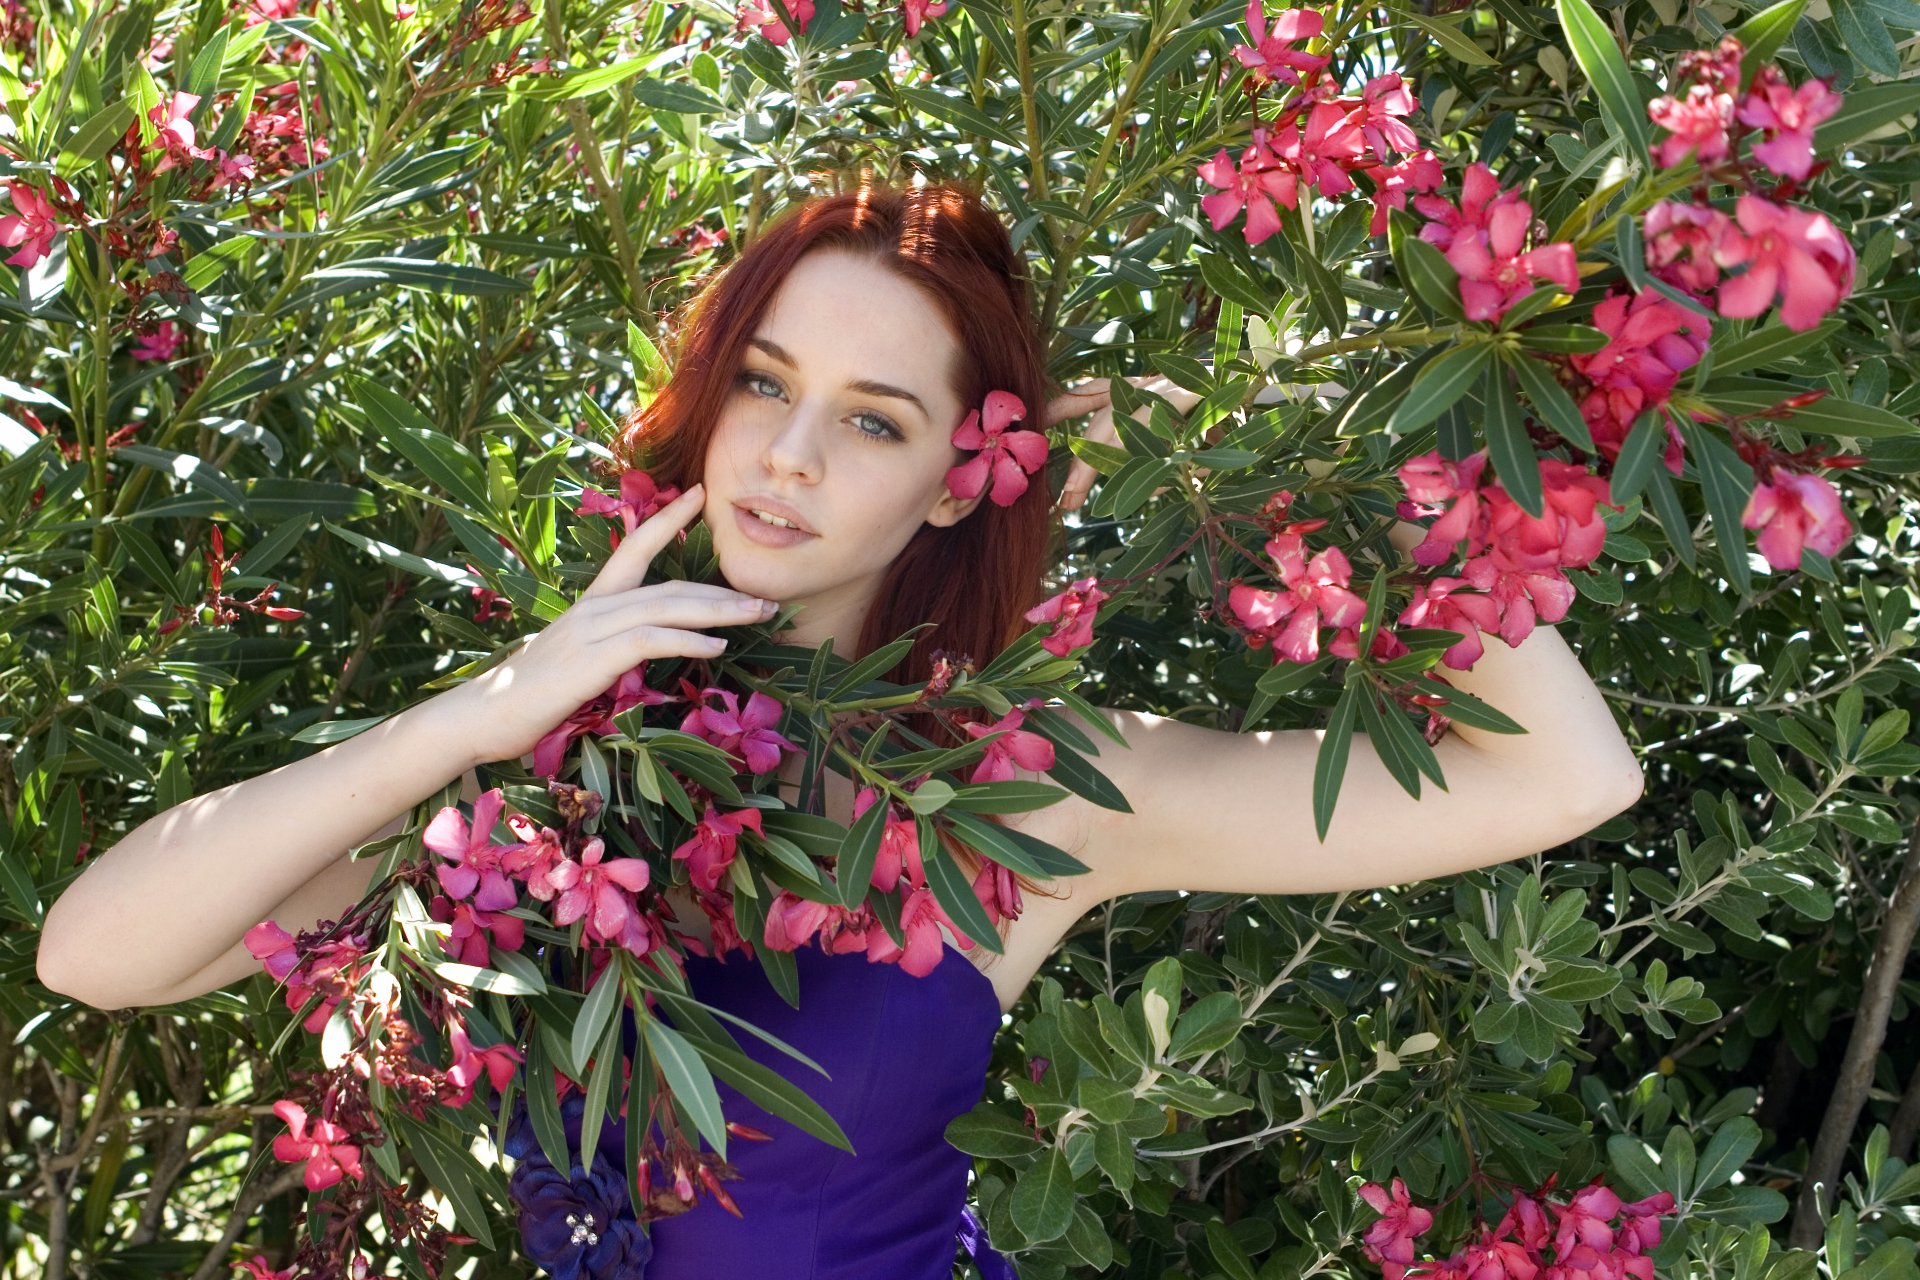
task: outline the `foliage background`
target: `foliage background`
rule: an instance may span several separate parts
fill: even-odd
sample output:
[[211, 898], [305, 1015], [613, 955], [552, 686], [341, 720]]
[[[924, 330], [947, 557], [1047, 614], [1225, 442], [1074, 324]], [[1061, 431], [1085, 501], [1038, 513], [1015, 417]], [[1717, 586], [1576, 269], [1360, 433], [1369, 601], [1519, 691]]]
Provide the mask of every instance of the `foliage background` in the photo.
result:
[[[779, 48], [715, 7], [552, 2], [517, 12], [424, 1], [410, 19], [361, 0], [234, 10], [207, 4], [5, 9], [0, 106], [60, 152], [0, 161], [0, 178], [51, 158], [99, 221], [40, 268], [0, 272], [0, 792], [7, 843], [0, 860], [0, 1157], [9, 1275], [215, 1275], [254, 1251], [284, 1257], [298, 1176], [269, 1159], [279, 1061], [263, 1050], [289, 1017], [264, 977], [170, 1009], [96, 1012], [35, 983], [36, 924], [88, 854], [167, 806], [313, 751], [332, 722], [391, 714], [562, 604], [496, 578], [516, 616], [476, 620], [472, 591], [501, 559], [482, 528], [437, 501], [436, 475], [358, 406], [352, 374], [395, 388], [487, 467], [486, 504], [548, 571], [583, 551], [536, 455], [569, 432], [599, 442], [652, 376], [628, 325], [662, 343], [669, 309], [784, 201], [857, 171], [974, 178], [1002, 204], [1035, 274], [1057, 377], [1223, 368], [1243, 351], [1240, 301], [1294, 350], [1314, 340], [1329, 300], [1359, 333], [1406, 303], [1383, 242], [1323, 204], [1312, 270], [1208, 227], [1194, 166], [1248, 136], [1230, 48], [1245, 39], [1238, 5], [958, 4], [906, 40], [897, 11], [823, 3], [803, 36]], [[1920, 1050], [1904, 963], [1920, 910], [1911, 635], [1919, 448], [1912, 437], [1863, 440], [1847, 497], [1860, 538], [1831, 563], [1733, 588], [1697, 486], [1680, 485], [1690, 525], [1677, 536], [1633, 506], [1612, 521], [1603, 574], [1562, 625], [1642, 750], [1650, 789], [1635, 811], [1561, 850], [1441, 882], [1324, 899], [1144, 894], [1089, 913], [1002, 1032], [983, 1107], [954, 1131], [979, 1157], [978, 1203], [1024, 1273], [1291, 1277], [1361, 1271], [1354, 1183], [1402, 1174], [1450, 1242], [1508, 1186], [1605, 1178], [1624, 1192], [1674, 1191], [1683, 1214], [1657, 1258], [1669, 1276], [1911, 1275], [1920, 1183], [1906, 1167], [1920, 1123]], [[1496, 0], [1461, 8], [1339, 5], [1327, 10], [1343, 81], [1398, 69], [1419, 97], [1415, 127], [1449, 172], [1484, 159], [1557, 225], [1620, 160], [1551, 7]], [[1907, 0], [1810, 4], [1777, 58], [1851, 96], [1881, 85], [1882, 113], [1809, 196], [1860, 249], [1859, 282], [1820, 342], [1758, 366], [1776, 379], [1915, 416], [1916, 8]], [[1205, 581], [1179, 563], [1086, 654], [1089, 698], [1240, 730], [1264, 663], [1199, 616]], [[203, 136], [231, 116], [223, 97], [288, 81], [325, 150], [242, 198], [166, 174], [137, 194], [108, 148], [163, 85], [204, 94]], [[1342, 438], [1330, 412], [1294, 417], [1254, 478], [1267, 489], [1355, 476], [1349, 536], [1387, 508], [1379, 467], [1432, 441]], [[1631, 2], [1599, 9], [1650, 98], [1679, 50], [1709, 45], [1747, 6]], [[266, 588], [304, 616], [157, 630], [204, 593], [212, 527], [240, 557], [226, 591]], [[1109, 560], [1174, 496], [1117, 520], [1097, 504], [1071, 530], [1073, 566]], [[1149, 994], [1171, 995], [1170, 1060], [1206, 1079], [1169, 1108], [1142, 1010]], [[1258, 727], [1316, 726], [1338, 692], [1329, 681], [1282, 698]], [[150, 240], [164, 226], [179, 243], [147, 260], [107, 255], [109, 231]], [[172, 360], [138, 359], [134, 344], [163, 317], [186, 334]], [[1289, 377], [1343, 383], [1359, 369], [1345, 352]], [[521, 1275], [502, 1244], [461, 1274]], [[1388, 1051], [1429, 1032], [1438, 1044], [1400, 1064]], [[1036, 1145], [1021, 1119], [1030, 1105], [1053, 1141]], [[1810, 1161], [1827, 1199], [1804, 1201]]]

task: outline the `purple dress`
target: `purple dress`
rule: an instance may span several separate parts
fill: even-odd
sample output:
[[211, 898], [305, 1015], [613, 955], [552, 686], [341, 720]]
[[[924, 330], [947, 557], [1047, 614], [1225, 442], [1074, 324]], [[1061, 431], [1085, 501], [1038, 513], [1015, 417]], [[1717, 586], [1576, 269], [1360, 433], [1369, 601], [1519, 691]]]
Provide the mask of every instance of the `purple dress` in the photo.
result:
[[952, 945], [924, 979], [856, 952], [834, 955], [811, 945], [796, 950], [801, 1008], [787, 1006], [755, 962], [737, 953], [721, 961], [688, 954], [685, 967], [693, 996], [774, 1034], [821, 1065], [830, 1080], [748, 1033], [734, 1032], [745, 1054], [787, 1077], [816, 1100], [841, 1125], [857, 1155], [851, 1155], [765, 1112], [722, 1080], [715, 1080], [725, 1116], [773, 1134], [773, 1142], [729, 1139], [728, 1155], [743, 1177], [723, 1184], [743, 1213], [738, 1220], [705, 1195], [692, 1211], [650, 1224], [653, 1249], [645, 1280], [701, 1280], [716, 1276], [753, 1276], [761, 1280], [951, 1280], [958, 1238], [989, 1280], [1011, 1279], [1015, 1273], [989, 1245], [965, 1199], [970, 1157], [946, 1142], [944, 1127], [979, 1101], [1001, 1015], [993, 982]]

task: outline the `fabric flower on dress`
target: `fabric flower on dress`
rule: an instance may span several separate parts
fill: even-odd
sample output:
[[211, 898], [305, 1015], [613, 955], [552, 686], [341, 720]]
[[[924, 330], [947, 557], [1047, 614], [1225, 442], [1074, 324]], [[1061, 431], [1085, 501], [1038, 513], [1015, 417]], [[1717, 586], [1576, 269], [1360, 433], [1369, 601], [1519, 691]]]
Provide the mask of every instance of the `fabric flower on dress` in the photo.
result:
[[1027, 410], [1022, 399], [1007, 391], [996, 390], [988, 393], [982, 410], [972, 410], [953, 433], [952, 442], [959, 449], [978, 450], [974, 457], [946, 472], [947, 489], [957, 498], [970, 499], [979, 495], [991, 479], [990, 499], [997, 505], [1009, 506], [1029, 488], [1028, 476], [1045, 465], [1048, 450], [1045, 435], [1036, 431], [1007, 429], [1012, 422], [1025, 420]]
[[[522, 1105], [509, 1126], [504, 1149], [519, 1162], [509, 1180], [509, 1196], [517, 1208], [522, 1246], [528, 1257], [556, 1280], [641, 1280], [652, 1255], [652, 1244], [633, 1212], [623, 1168], [624, 1124], [611, 1116], [603, 1127], [590, 1172], [576, 1162], [564, 1174], [548, 1161], [533, 1136]], [[577, 1092], [562, 1104], [563, 1125], [569, 1121], [569, 1149], [577, 1147], [582, 1103]]]

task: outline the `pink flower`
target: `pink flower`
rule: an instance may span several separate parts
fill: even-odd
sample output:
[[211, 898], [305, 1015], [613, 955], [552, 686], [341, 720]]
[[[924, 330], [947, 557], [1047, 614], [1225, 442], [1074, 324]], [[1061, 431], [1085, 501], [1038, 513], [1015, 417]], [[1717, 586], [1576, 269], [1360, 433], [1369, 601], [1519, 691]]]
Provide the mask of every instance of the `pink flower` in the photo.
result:
[[[778, 767], [782, 751], [796, 752], [800, 749], [774, 729], [781, 717], [782, 703], [758, 691], [751, 693], [744, 711], [739, 709], [737, 696], [729, 690], [709, 688], [701, 691], [699, 705], [684, 718], [680, 729], [715, 745], [737, 758], [743, 758], [751, 774], [764, 774]], [[706, 705], [709, 698], [718, 698], [724, 705], [721, 710]]]
[[1536, 279], [1548, 279], [1570, 294], [1580, 287], [1573, 243], [1560, 241], [1522, 252], [1532, 219], [1531, 205], [1519, 199], [1494, 202], [1488, 210], [1485, 234], [1456, 234], [1444, 254], [1459, 274], [1461, 294], [1467, 319], [1475, 321], [1497, 321], [1505, 310], [1534, 289]]
[[1654, 145], [1653, 155], [1658, 167], [1669, 168], [1679, 164], [1694, 152], [1703, 167], [1726, 158], [1729, 152], [1728, 130], [1733, 120], [1733, 102], [1730, 94], [1716, 90], [1712, 85], [1698, 83], [1688, 87], [1682, 99], [1666, 94], [1648, 103], [1648, 115], [1653, 123], [1669, 131], [1671, 136]]
[[900, 922], [907, 943], [904, 948], [894, 942], [883, 927], [868, 929], [866, 937], [869, 962], [894, 963], [916, 977], [925, 977], [945, 958], [946, 946], [940, 930], [941, 924], [945, 923], [961, 947], [969, 948], [974, 944], [948, 918], [929, 889], [922, 887], [909, 890], [900, 909]]
[[1375, 184], [1372, 200], [1374, 209], [1368, 232], [1369, 236], [1383, 235], [1388, 231], [1390, 209], [1406, 209], [1410, 192], [1431, 192], [1443, 184], [1443, 168], [1430, 150], [1423, 149], [1393, 164], [1362, 167], [1360, 171]]
[[272, 920], [266, 920], [250, 928], [243, 937], [243, 945], [256, 959], [262, 962], [266, 970], [277, 982], [286, 978], [300, 961], [294, 938]]
[[[917, 823], [911, 815], [903, 818], [897, 815], [889, 801], [889, 809], [870, 881], [872, 886], [886, 892], [893, 892], [904, 873], [910, 888], [926, 884], [924, 869], [919, 847]], [[864, 786], [856, 795], [853, 812], [856, 820], [880, 798], [877, 789]]]
[[200, 96], [176, 91], [169, 102], [149, 109], [147, 118], [158, 127], [156, 141], [164, 151], [163, 159], [152, 170], [156, 175], [198, 159], [213, 159], [214, 151], [195, 145], [195, 128], [188, 117], [200, 101]]
[[1672, 1193], [1664, 1191], [1638, 1201], [1621, 1205], [1620, 1212], [1624, 1219], [1615, 1237], [1614, 1246], [1616, 1251], [1639, 1255], [1646, 1255], [1662, 1241], [1662, 1225], [1657, 1218], [1673, 1211], [1675, 1199]]
[[1775, 470], [1771, 482], [1757, 484], [1741, 517], [1744, 528], [1760, 530], [1756, 544], [1771, 566], [1784, 571], [1800, 568], [1803, 544], [1831, 558], [1848, 542], [1852, 529], [1835, 488], [1818, 476]]
[[161, 321], [156, 326], [153, 333], [139, 338], [130, 349], [130, 354], [134, 359], [142, 361], [172, 361], [184, 341], [184, 333], [171, 321]]
[[1278, 133], [1280, 156], [1301, 175], [1302, 180], [1328, 198], [1346, 193], [1355, 187], [1347, 171], [1361, 157], [1366, 145], [1366, 138], [1361, 129], [1365, 108], [1350, 115], [1345, 109], [1346, 103], [1322, 101], [1313, 104], [1306, 112], [1307, 126], [1304, 134], [1299, 132], [1297, 122], [1289, 121]]
[[469, 902], [453, 902], [443, 895], [435, 894], [428, 906], [428, 915], [436, 921], [450, 926], [449, 934], [443, 941], [443, 949], [455, 962], [485, 968], [492, 964], [491, 946], [496, 945], [504, 950], [518, 951], [524, 943], [524, 921], [506, 912], [491, 912], [479, 909]]
[[637, 705], [658, 706], [679, 699], [646, 686], [644, 680], [646, 666], [644, 662], [622, 675], [615, 685], [582, 707], [538, 742], [533, 753], [533, 773], [550, 778], [557, 773], [568, 745], [573, 739], [589, 733], [604, 735], [616, 731], [615, 717]]
[[739, 832], [750, 827], [756, 834], [764, 834], [759, 809], [751, 808], [722, 815], [709, 804], [692, 837], [673, 850], [672, 857], [688, 862], [693, 885], [711, 892], [717, 889], [720, 879], [728, 870], [736, 854]]
[[1764, 129], [1765, 140], [1752, 146], [1753, 157], [1774, 172], [1804, 182], [1810, 170], [1814, 128], [1837, 112], [1843, 102], [1823, 80], [1811, 79], [1795, 89], [1788, 85], [1776, 67], [1769, 63], [1760, 69], [1736, 113], [1743, 124]]
[[1387, 72], [1369, 79], [1364, 87], [1358, 105], [1348, 98], [1340, 101], [1352, 108], [1347, 118], [1347, 124], [1361, 132], [1368, 149], [1383, 162], [1390, 151], [1404, 155], [1415, 154], [1419, 144], [1417, 136], [1401, 118], [1415, 111], [1417, 104], [1398, 72]]
[[1028, 430], [1008, 431], [1010, 423], [1026, 419], [1026, 405], [1014, 394], [1001, 390], [989, 391], [984, 404], [984, 431], [981, 410], [972, 410], [952, 434], [952, 443], [958, 449], [979, 451], [974, 457], [946, 472], [946, 484], [953, 495], [966, 500], [977, 496], [987, 484], [989, 472], [992, 476], [991, 501], [1000, 506], [1009, 506], [1029, 488], [1028, 475], [1046, 464], [1047, 440], [1042, 433]]
[[[648, 472], [631, 468], [623, 472], [620, 483], [620, 495], [618, 499], [595, 490], [583, 490], [580, 503], [575, 509], [575, 515], [603, 514], [620, 516], [626, 534], [631, 534], [637, 526], [677, 499], [682, 493], [677, 486], [659, 487]], [[617, 550], [619, 535], [610, 531], [611, 543]]]
[[303, 1181], [309, 1191], [319, 1191], [336, 1184], [344, 1177], [361, 1178], [358, 1147], [345, 1141], [347, 1133], [331, 1120], [315, 1121], [310, 1136], [307, 1130], [308, 1116], [304, 1108], [284, 1098], [273, 1106], [273, 1112], [289, 1125], [291, 1133], [277, 1136], [272, 1144], [275, 1158], [288, 1163], [305, 1162]]
[[1784, 326], [1799, 332], [1815, 327], [1851, 291], [1855, 265], [1854, 247], [1822, 213], [1776, 204], [1758, 195], [1742, 194], [1735, 209], [1741, 232], [1724, 237], [1715, 258], [1722, 267], [1747, 263], [1746, 273], [1721, 285], [1717, 302], [1719, 314], [1730, 319], [1760, 316], [1779, 296], [1784, 300], [1779, 315]]
[[496, 1093], [502, 1091], [513, 1077], [524, 1056], [517, 1048], [506, 1044], [493, 1045], [481, 1050], [473, 1049], [465, 1024], [457, 1020], [450, 1025], [449, 1036], [454, 1063], [445, 1074], [445, 1080], [459, 1092], [441, 1099], [444, 1105], [463, 1106], [472, 1098], [472, 1086], [483, 1076], [488, 1079]]
[[1319, 631], [1322, 626], [1355, 627], [1365, 616], [1365, 601], [1347, 588], [1352, 565], [1339, 547], [1329, 547], [1306, 560], [1303, 535], [1290, 532], [1275, 535], [1264, 548], [1275, 564], [1283, 590], [1267, 592], [1236, 583], [1229, 591], [1229, 608], [1245, 632], [1250, 646], [1258, 649], [1271, 643], [1276, 657], [1308, 664], [1320, 657]]
[[232, 1269], [245, 1270], [253, 1280], [291, 1280], [294, 1270], [293, 1266], [277, 1270], [269, 1269], [265, 1256], [258, 1254], [246, 1261], [229, 1264]]
[[1468, 166], [1463, 176], [1460, 206], [1456, 208], [1451, 201], [1437, 194], [1425, 194], [1412, 198], [1413, 209], [1428, 220], [1420, 229], [1419, 237], [1445, 251], [1461, 236], [1487, 232], [1492, 209], [1521, 201], [1519, 189], [1500, 190], [1490, 167], [1480, 161]]
[[1264, 126], [1254, 126], [1250, 145], [1243, 150], [1237, 169], [1224, 148], [1196, 169], [1199, 176], [1222, 191], [1203, 197], [1200, 203], [1216, 232], [1223, 229], [1244, 207], [1248, 213], [1243, 235], [1250, 246], [1258, 244], [1279, 230], [1280, 222], [1274, 200], [1290, 209], [1297, 207], [1298, 175], [1268, 146], [1269, 132]]
[[[756, 27], [773, 45], [782, 46], [790, 39], [792, 34], [771, 3], [762, 3], [758, 0], [744, 0], [739, 9], [735, 29], [736, 33], [747, 31], [751, 27]], [[798, 24], [800, 32], [804, 33], [815, 12], [814, 0], [785, 0], [786, 8]]]
[[1717, 255], [1722, 239], [1735, 231], [1730, 217], [1710, 207], [1668, 200], [1656, 204], [1647, 212], [1642, 226], [1646, 266], [1653, 275], [1703, 301], [1719, 284], [1721, 273]]
[[1581, 1189], [1561, 1211], [1554, 1241], [1556, 1257], [1565, 1260], [1577, 1244], [1597, 1251], [1611, 1249], [1613, 1233], [1607, 1223], [1620, 1212], [1622, 1204], [1617, 1195], [1607, 1187], [1597, 1182]]
[[628, 919], [635, 909], [630, 895], [648, 886], [651, 870], [644, 858], [618, 858], [602, 864], [605, 842], [597, 836], [585, 841], [579, 862], [563, 861], [548, 874], [549, 885], [560, 891], [554, 909], [554, 922], [562, 927], [586, 916], [585, 934], [596, 941], [618, 943], [626, 931]]
[[1498, 634], [1511, 647], [1517, 646], [1529, 636], [1537, 621], [1556, 622], [1565, 617], [1575, 595], [1574, 588], [1558, 567], [1530, 568], [1518, 567], [1501, 557], [1482, 555], [1469, 560], [1463, 565], [1463, 575], [1472, 585], [1490, 596], [1499, 610], [1501, 621]]
[[1263, 86], [1278, 81], [1299, 85], [1301, 72], [1317, 73], [1328, 65], [1331, 55], [1311, 55], [1289, 47], [1293, 43], [1319, 36], [1324, 28], [1324, 17], [1314, 10], [1286, 9], [1275, 13], [1270, 31], [1264, 9], [1264, 0], [1249, 0], [1244, 21], [1253, 45], [1237, 45], [1230, 52], [1251, 73], [1249, 78], [1257, 85]]
[[1047, 600], [1023, 616], [1031, 623], [1053, 622], [1053, 629], [1041, 642], [1043, 648], [1057, 656], [1064, 656], [1073, 649], [1092, 643], [1092, 628], [1099, 605], [1111, 596], [1098, 586], [1098, 580], [1092, 576], [1075, 579], [1067, 590]]
[[989, 859], [982, 859], [982, 864], [972, 886], [973, 891], [984, 907], [989, 919], [997, 924], [1001, 921], [1018, 919], [1023, 910], [1023, 900], [1018, 881], [1010, 869]]
[[514, 906], [519, 898], [508, 876], [522, 868], [521, 852], [517, 848], [493, 844], [491, 837], [504, 805], [502, 789], [496, 787], [482, 793], [474, 802], [472, 827], [456, 806], [442, 807], [423, 834], [424, 846], [455, 864], [435, 866], [439, 882], [453, 899], [466, 899], [480, 889], [473, 905], [484, 911], [504, 911]]
[[813, 938], [827, 920], [831, 910], [828, 904], [801, 898], [784, 889], [777, 894], [767, 911], [764, 932], [765, 946], [780, 951], [793, 951]]
[[1024, 721], [1024, 711], [1016, 707], [992, 725], [967, 722], [963, 727], [972, 738], [979, 739], [998, 732], [1003, 735], [988, 743], [985, 756], [969, 776], [968, 781], [974, 783], [1013, 780], [1016, 766], [1030, 772], [1047, 772], [1055, 766], [1054, 745], [1042, 735], [1019, 728]]
[[1370, 1258], [1403, 1266], [1413, 1261], [1413, 1240], [1431, 1227], [1432, 1212], [1412, 1204], [1403, 1180], [1396, 1176], [1392, 1181], [1390, 1191], [1376, 1183], [1365, 1183], [1357, 1190], [1364, 1201], [1383, 1216], [1369, 1227], [1362, 1240]]
[[1509, 1240], [1490, 1240], [1470, 1243], [1461, 1252], [1461, 1268], [1472, 1280], [1533, 1280], [1541, 1268], [1519, 1243]]
[[1464, 578], [1443, 576], [1415, 586], [1412, 599], [1397, 620], [1400, 626], [1454, 630], [1464, 637], [1442, 653], [1442, 664], [1458, 670], [1470, 670], [1483, 653], [1481, 631], [1497, 631], [1500, 619], [1498, 607], [1490, 597], [1459, 590], [1469, 585]]
[[[1442, 517], [1428, 528], [1426, 539], [1409, 553], [1416, 563], [1430, 567], [1451, 559], [1459, 542], [1474, 538], [1480, 523], [1480, 478], [1489, 454], [1483, 449], [1459, 461], [1444, 459], [1437, 450], [1406, 461], [1396, 473], [1407, 493], [1409, 502], [1398, 513], [1409, 520], [1438, 514]], [[1479, 548], [1470, 546], [1469, 555]]]
[[9, 180], [2, 184], [11, 198], [15, 212], [0, 218], [0, 247], [19, 247], [17, 252], [5, 261], [10, 265], [29, 268], [51, 253], [55, 237], [62, 229], [52, 205], [39, 191], [19, 180]]
[[948, 8], [947, 0], [904, 0], [903, 11], [906, 36], [911, 39], [916, 36], [927, 18], [945, 15]]
[[[1650, 290], [1642, 294], [1614, 293], [1596, 306], [1593, 323], [1609, 335], [1610, 343], [1599, 351], [1571, 355], [1570, 366], [1593, 384], [1595, 390], [1583, 398], [1580, 406], [1599, 452], [1610, 460], [1616, 458], [1629, 430], [1646, 408], [1666, 405], [1682, 371], [1698, 363], [1706, 348], [1710, 327], [1704, 318]], [[1681, 466], [1679, 438], [1669, 421], [1666, 466], [1677, 476]]]

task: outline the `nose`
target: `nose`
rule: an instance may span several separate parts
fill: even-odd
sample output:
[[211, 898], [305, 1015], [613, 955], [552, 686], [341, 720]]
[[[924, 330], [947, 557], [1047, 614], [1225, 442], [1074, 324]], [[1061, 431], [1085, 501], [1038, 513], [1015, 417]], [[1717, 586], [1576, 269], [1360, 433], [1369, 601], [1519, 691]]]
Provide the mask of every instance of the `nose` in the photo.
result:
[[795, 412], [787, 417], [767, 439], [761, 454], [761, 463], [770, 477], [791, 477], [803, 483], [818, 482], [822, 469], [820, 442], [821, 426], [809, 412]]

